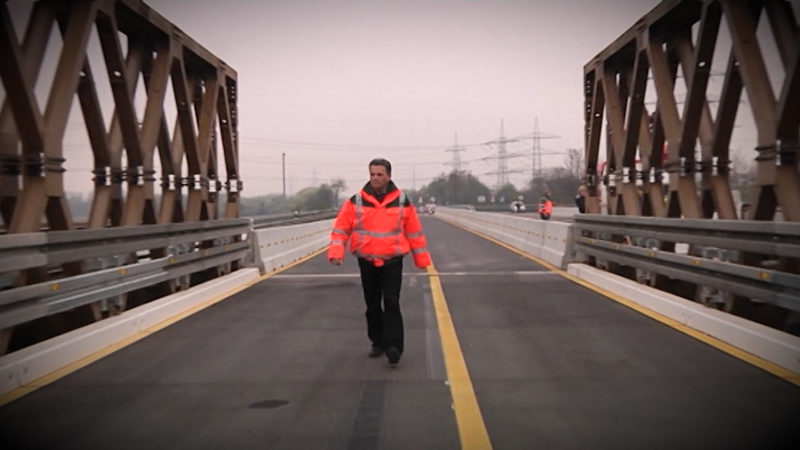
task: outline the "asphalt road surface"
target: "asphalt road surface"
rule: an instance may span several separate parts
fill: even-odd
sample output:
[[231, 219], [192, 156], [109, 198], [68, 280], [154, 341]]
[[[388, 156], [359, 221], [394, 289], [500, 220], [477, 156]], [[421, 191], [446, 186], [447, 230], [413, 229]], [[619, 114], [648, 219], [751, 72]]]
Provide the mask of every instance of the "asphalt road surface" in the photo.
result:
[[[322, 254], [283, 272], [0, 408], [0, 448], [5, 449], [128, 449], [459, 449], [464, 436], [484, 430], [494, 449], [626, 448], [675, 449], [796, 448], [800, 435], [800, 388], [574, 283], [523, 256], [432, 217], [422, 217], [438, 277], [414, 267], [407, 257], [401, 297], [406, 333], [405, 353], [397, 367], [391, 367], [385, 358], [368, 359], [369, 344], [357, 265], [350, 256], [342, 267], [331, 266]], [[465, 363], [469, 379], [448, 379], [448, 363]], [[436, 303], [432, 280], [440, 281], [448, 315]], [[439, 336], [449, 320], [458, 339], [455, 346]], [[463, 414], [462, 399], [475, 398], [479, 415]]]

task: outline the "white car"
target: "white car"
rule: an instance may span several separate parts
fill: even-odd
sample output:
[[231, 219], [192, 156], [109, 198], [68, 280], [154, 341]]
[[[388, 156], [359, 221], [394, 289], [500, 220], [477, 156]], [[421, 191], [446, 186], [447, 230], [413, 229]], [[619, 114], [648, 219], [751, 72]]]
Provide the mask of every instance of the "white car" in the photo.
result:
[[510, 203], [510, 211], [514, 213], [523, 212], [527, 209], [526, 208], [523, 202], [518, 200], [517, 200]]

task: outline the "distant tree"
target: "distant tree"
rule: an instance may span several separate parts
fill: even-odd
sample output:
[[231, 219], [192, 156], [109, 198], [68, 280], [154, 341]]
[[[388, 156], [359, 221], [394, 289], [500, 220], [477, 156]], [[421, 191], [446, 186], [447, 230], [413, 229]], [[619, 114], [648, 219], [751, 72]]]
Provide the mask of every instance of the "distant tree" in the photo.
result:
[[446, 192], [447, 177], [444, 173], [435, 178], [429, 183], [420, 187], [419, 194], [423, 199], [423, 203], [429, 202], [432, 197], [441, 202], [445, 202]]
[[579, 178], [583, 177], [585, 173], [583, 153], [581, 150], [574, 148], [567, 149], [567, 153], [564, 159], [564, 166], [568, 171], [571, 174]]
[[742, 203], [749, 203], [751, 204], [755, 202], [755, 184], [756, 168], [754, 164], [749, 164], [743, 156], [734, 156], [734, 159], [729, 176], [729, 182], [731, 190], [739, 190]]
[[490, 192], [489, 188], [470, 173], [465, 171], [452, 171], [449, 175], [442, 174], [420, 189], [419, 193], [423, 198], [425, 202], [429, 202], [431, 197], [435, 197], [438, 204], [475, 204], [479, 196], [488, 196]]
[[546, 191], [550, 190], [552, 199], [555, 204], [567, 205], [572, 206], [577, 188], [581, 182], [579, 176], [572, 173], [565, 167], [547, 169], [542, 175], [530, 180], [528, 188], [524, 193], [526, 199], [538, 200]]
[[419, 205], [420, 203], [420, 192], [419, 190], [409, 189], [403, 189], [408, 199], [415, 205]]
[[280, 194], [269, 194], [269, 195], [253, 197], [240, 197], [240, 216], [244, 217], [271, 214], [291, 212], [291, 207], [287, 199]]
[[67, 197], [67, 201], [73, 221], [82, 222], [87, 220], [90, 212], [92, 201], [92, 194], [84, 194], [77, 192], [68, 192], [66, 196]]
[[348, 187], [344, 179], [340, 178], [335, 178], [331, 181], [330, 188], [333, 193], [333, 207], [338, 208], [339, 204], [339, 196], [342, 191]]
[[520, 193], [515, 186], [511, 183], [507, 183], [500, 188], [495, 194], [496, 200], [499, 203], [509, 203], [517, 199]]
[[298, 192], [291, 198], [290, 202], [294, 207], [294, 209], [299, 211], [322, 210], [329, 209], [334, 207], [334, 192], [329, 184], [323, 184], [318, 187], [308, 187]]

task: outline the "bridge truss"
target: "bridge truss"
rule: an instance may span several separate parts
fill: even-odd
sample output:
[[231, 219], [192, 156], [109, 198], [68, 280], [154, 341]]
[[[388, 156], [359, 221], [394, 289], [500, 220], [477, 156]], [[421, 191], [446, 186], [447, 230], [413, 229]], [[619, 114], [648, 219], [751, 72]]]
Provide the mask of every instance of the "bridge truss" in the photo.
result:
[[[0, 5], [0, 71], [6, 95], [0, 117], [0, 157], [3, 163], [0, 178], [0, 211], [8, 233], [39, 231], [44, 216], [50, 229], [67, 230], [76, 227], [64, 194], [63, 142], [74, 98], [77, 94], [94, 162], [92, 175], [95, 187], [87, 228], [204, 220], [216, 217], [217, 192], [221, 189], [217, 144], [221, 143], [228, 192], [224, 217], [238, 217], [238, 192], [241, 188], [238, 165], [237, 114], [237, 73], [140, 0], [80, 1], [37, 1], [34, 5], [21, 43], [18, 38], [6, 1]], [[34, 91], [48, 45], [59, 46], [50, 37], [55, 26], [60, 34], [60, 53], [44, 111], [40, 110]], [[113, 99], [113, 116], [104, 117], [92, 67], [104, 67]], [[154, 164], [157, 148], [161, 168], [160, 179], [162, 202], [157, 207]], [[137, 114], [136, 100], [140, 77], [144, 84], [144, 109]], [[87, 47], [95, 29], [101, 51], [96, 54]], [[166, 108], [176, 111], [174, 125], [167, 122]], [[171, 106], [166, 102], [169, 83], [175, 100]], [[188, 192], [185, 208], [181, 195], [185, 188]], [[181, 174], [184, 163], [188, 173]]]
[[[755, 158], [757, 191], [754, 196], [752, 220], [772, 220], [778, 207], [787, 221], [800, 221], [800, 172], [798, 168], [798, 129], [800, 125], [800, 42], [798, 38], [796, 14], [787, 0], [747, 1], [741, 0], [719, 1], [682, 0], [662, 2], [584, 66], [586, 179], [590, 193], [588, 208], [590, 212], [601, 212], [597, 187], [606, 186], [608, 213], [665, 217], [708, 218], [735, 219], [739, 216], [730, 187], [730, 144], [737, 117], [746, 114], [739, 105], [748, 104], [756, 127]], [[722, 86], [717, 100], [708, 91], [712, 68], [714, 57], [724, 63]], [[598, 173], [604, 118], [606, 123], [606, 170]], [[769, 38], [774, 40], [778, 63], [772, 64], [764, 49], [770, 49]], [[649, 111], [645, 100], [650, 94], [655, 96], [654, 109]], [[677, 99], [678, 88], [682, 88], [683, 102]], [[768, 33], [757, 33], [758, 29], [768, 29]], [[728, 43], [729, 51], [725, 52], [723, 43]], [[744, 91], [748, 101], [741, 100]]]
[[[0, 353], [15, 345], [10, 340], [23, 326], [34, 332], [55, 328], [52, 323], [31, 322], [70, 308], [88, 312], [72, 323], [95, 320], [124, 311], [129, 294], [150, 299], [239, 268], [251, 243], [239, 216], [239, 193], [243, 187], [239, 174], [238, 143], [237, 72], [140, 0], [40, 0], [33, 3], [0, 1], [0, 70], [3, 92], [0, 122], [0, 251], [4, 254], [0, 272]], [[67, 166], [65, 138], [76, 124], [86, 131], [77, 153], [93, 161], [85, 174], [94, 187], [89, 217], [73, 218], [65, 192]], [[110, 283], [108, 276], [123, 277]], [[152, 232], [150, 240], [140, 237]]]
[[[800, 224], [800, 41], [797, 21], [800, 14], [790, 2], [782, 0], [664, 0], [584, 66], [586, 184], [588, 188], [587, 213], [600, 213], [605, 205], [606, 220], [591, 214], [578, 219], [577, 248], [596, 266], [662, 289], [800, 335]], [[731, 144], [736, 128], [742, 127], [752, 117], [754, 171], [750, 212], [736, 206], [737, 199], [731, 187]], [[605, 163], [600, 147], [605, 138]], [[716, 76], [718, 91], [710, 89]]]

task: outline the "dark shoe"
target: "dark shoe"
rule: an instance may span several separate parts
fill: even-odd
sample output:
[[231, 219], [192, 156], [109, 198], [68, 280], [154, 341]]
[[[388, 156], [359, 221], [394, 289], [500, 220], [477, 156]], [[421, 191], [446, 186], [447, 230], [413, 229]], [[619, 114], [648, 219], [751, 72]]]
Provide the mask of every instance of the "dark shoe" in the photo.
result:
[[386, 354], [390, 364], [397, 364], [400, 358], [400, 354], [399, 350], [395, 347], [390, 347], [386, 349]]
[[373, 344], [371, 348], [368, 356], [371, 358], [376, 358], [382, 356], [384, 352], [382, 347], [378, 345]]

